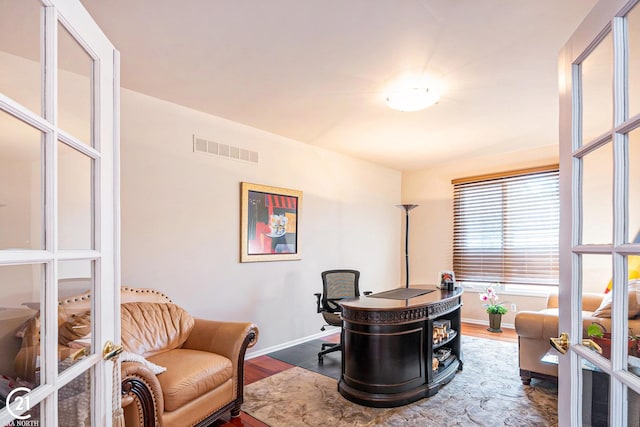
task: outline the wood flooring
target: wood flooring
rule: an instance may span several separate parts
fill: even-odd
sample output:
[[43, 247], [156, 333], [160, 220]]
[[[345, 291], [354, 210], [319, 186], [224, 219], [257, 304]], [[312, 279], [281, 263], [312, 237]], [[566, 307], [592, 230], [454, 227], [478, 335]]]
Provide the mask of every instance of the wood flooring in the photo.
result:
[[[265, 355], [250, 359], [245, 361], [244, 372], [244, 384], [247, 385], [295, 366]], [[503, 328], [503, 333], [494, 333], [487, 331], [487, 326], [465, 323], [461, 327], [463, 335], [510, 342], [517, 343], [517, 336], [514, 329]], [[258, 420], [243, 412], [239, 417], [230, 419], [228, 418], [217, 421], [210, 426], [214, 427], [270, 427]], [[339, 342], [339, 334], [335, 334], [326, 338], [327, 341], [334, 342]]]

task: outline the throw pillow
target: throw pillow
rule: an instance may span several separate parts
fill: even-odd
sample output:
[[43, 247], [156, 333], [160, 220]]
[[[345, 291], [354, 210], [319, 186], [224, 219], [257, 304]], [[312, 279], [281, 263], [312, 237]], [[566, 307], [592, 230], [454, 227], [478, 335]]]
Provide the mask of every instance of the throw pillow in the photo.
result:
[[[629, 255], [627, 258], [628, 266], [628, 280], [634, 280], [640, 278], [640, 256]], [[605, 289], [604, 293], [609, 293], [612, 289], [612, 278], [608, 283]]]
[[[633, 318], [640, 314], [640, 280], [634, 280], [628, 284], [628, 317]], [[593, 314], [594, 317], [609, 318], [611, 317], [612, 301], [612, 293], [610, 292], [606, 294], [597, 310]]]

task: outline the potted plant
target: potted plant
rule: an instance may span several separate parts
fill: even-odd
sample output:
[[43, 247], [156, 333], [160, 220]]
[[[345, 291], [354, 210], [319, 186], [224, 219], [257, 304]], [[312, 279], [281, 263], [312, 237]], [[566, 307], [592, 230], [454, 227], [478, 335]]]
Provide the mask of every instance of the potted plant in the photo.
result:
[[[587, 328], [586, 332], [588, 337], [598, 344], [602, 349], [602, 356], [608, 359], [611, 357], [611, 333], [608, 332], [605, 326], [597, 322], [592, 322]], [[638, 352], [637, 353], [636, 341], [637, 339], [634, 335], [632, 330], [630, 330], [628, 340], [628, 355], [637, 356]]]
[[508, 312], [508, 310], [503, 302], [498, 302], [498, 296], [493, 287], [488, 287], [485, 292], [480, 294], [481, 301], [485, 302], [484, 306], [489, 316], [489, 326], [488, 331], [493, 332], [502, 332], [501, 327], [501, 317]]

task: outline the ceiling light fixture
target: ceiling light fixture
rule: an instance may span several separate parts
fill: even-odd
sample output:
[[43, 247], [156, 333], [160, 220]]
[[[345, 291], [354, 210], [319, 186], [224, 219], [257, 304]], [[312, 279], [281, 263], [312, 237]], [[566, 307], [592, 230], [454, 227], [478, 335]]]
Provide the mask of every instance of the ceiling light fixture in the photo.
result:
[[390, 108], [404, 112], [410, 112], [422, 110], [437, 103], [440, 98], [440, 93], [433, 88], [423, 87], [411, 87], [409, 88], [395, 90], [386, 97], [386, 101]]

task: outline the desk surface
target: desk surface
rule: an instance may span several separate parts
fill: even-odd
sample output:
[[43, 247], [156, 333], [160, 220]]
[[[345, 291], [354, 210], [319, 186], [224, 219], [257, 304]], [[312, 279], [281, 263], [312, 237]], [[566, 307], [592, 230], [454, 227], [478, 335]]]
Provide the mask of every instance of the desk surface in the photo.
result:
[[413, 285], [409, 288], [432, 290], [434, 291], [426, 294], [404, 300], [394, 299], [380, 298], [368, 296], [360, 296], [359, 298], [342, 300], [338, 303], [343, 307], [360, 311], [393, 310], [403, 310], [409, 308], [415, 308], [425, 306], [459, 297], [463, 292], [462, 288], [457, 288], [452, 291], [439, 289], [434, 285]]

